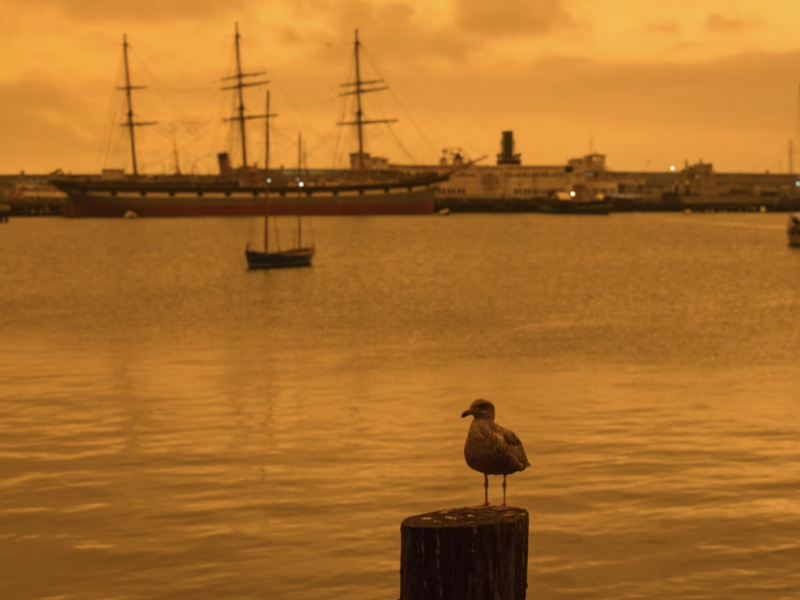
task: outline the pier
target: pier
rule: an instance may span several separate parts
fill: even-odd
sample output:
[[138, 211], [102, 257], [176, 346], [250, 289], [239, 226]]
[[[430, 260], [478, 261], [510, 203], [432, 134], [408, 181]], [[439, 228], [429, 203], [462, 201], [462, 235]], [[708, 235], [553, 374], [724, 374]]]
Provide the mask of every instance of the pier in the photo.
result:
[[61, 214], [61, 208], [67, 196], [48, 184], [48, 175], [27, 175], [23, 172], [15, 175], [0, 175], [0, 205], [5, 207], [6, 221], [9, 216], [52, 216]]

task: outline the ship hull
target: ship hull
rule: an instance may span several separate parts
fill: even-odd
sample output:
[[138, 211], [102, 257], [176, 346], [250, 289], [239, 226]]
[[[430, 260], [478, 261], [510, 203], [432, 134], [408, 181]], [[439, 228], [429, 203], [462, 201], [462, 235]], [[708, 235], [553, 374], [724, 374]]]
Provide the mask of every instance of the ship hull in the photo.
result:
[[[61, 212], [67, 218], [105, 217], [116, 218], [133, 214], [139, 217], [232, 216], [252, 216], [264, 214], [264, 191], [202, 192], [149, 191], [145, 194], [136, 191], [122, 192], [107, 190], [92, 190], [66, 189], [67, 197]], [[433, 212], [434, 192], [431, 188], [412, 189], [403, 188], [386, 190], [352, 191], [338, 193], [315, 190], [311, 193], [303, 192], [269, 193], [269, 210], [271, 215], [376, 215], [429, 214]]]

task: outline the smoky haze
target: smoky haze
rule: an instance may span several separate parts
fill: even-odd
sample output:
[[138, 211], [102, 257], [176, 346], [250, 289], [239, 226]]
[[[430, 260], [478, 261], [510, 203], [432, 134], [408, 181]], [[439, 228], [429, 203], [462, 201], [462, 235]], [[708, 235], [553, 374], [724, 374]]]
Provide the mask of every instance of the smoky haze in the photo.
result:
[[[230, 116], [231, 99], [219, 90], [221, 79], [232, 71], [233, 23], [240, 22], [244, 64], [267, 73], [287, 141], [301, 131], [308, 142], [311, 166], [336, 166], [351, 139], [334, 125], [348, 111], [338, 94], [352, 67], [352, 30], [360, 29], [367, 75], [386, 79], [392, 91], [365, 98], [365, 111], [371, 118], [399, 118], [397, 125], [370, 129], [370, 150], [395, 162], [432, 162], [444, 148], [462, 147], [472, 157], [497, 153], [501, 130], [513, 130], [524, 163], [560, 164], [591, 149], [607, 154], [610, 167], [621, 169], [662, 169], [685, 160], [713, 162], [719, 171], [780, 171], [788, 168], [787, 144], [797, 127], [800, 50], [785, 25], [798, 11], [775, 2], [744, 2], [725, 12], [716, 2], [677, 2], [659, 9], [624, 0], [591, 3], [553, 0], [534, 4], [503, 0], [491, 4], [469, 0], [425, 4], [360, 0], [272, 2], [268, 9], [256, 2], [77, 2], [4, 0], [0, 5], [8, 16], [7, 33], [0, 42], [4, 55], [15, 57], [0, 68], [3, 105], [0, 129], [16, 143], [0, 147], [0, 172], [62, 170], [90, 173], [104, 167], [125, 167], [125, 154], [115, 139], [121, 103], [121, 39], [126, 33], [132, 49], [132, 78], [150, 88], [134, 94], [136, 116], [161, 123], [141, 136], [149, 170], [167, 170], [173, 147], [198, 170], [213, 170], [215, 153], [237, 145], [223, 119]], [[263, 98], [251, 92], [246, 101], [251, 114], [262, 110]], [[255, 156], [261, 134], [252, 135]]]

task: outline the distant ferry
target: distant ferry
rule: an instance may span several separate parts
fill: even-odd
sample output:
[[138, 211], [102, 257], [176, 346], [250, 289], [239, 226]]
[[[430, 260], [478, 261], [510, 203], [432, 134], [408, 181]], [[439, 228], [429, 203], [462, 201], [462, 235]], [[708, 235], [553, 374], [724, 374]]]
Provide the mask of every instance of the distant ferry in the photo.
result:
[[[497, 165], [467, 164], [460, 150], [445, 151], [439, 166], [440, 172], [452, 171], [449, 181], [436, 184], [436, 209], [502, 211], [533, 211], [553, 213], [607, 214], [612, 206], [609, 198], [618, 192], [618, 183], [605, 177], [605, 155], [593, 153], [584, 157], [570, 160], [565, 165], [521, 165], [521, 155], [514, 152], [513, 131], [503, 131]], [[406, 175], [421, 174], [431, 169], [426, 165], [399, 166], [391, 165], [385, 168], [398, 170]]]
[[[514, 153], [513, 131], [506, 131], [502, 133], [501, 148], [495, 165], [475, 164], [453, 173], [449, 180], [436, 186], [436, 210], [447, 208], [453, 211], [529, 211], [604, 214], [611, 211], [650, 210], [707, 210], [800, 211], [800, 176], [790, 173], [716, 173], [710, 163], [685, 164], [683, 168], [673, 166], [661, 171], [615, 171], [607, 168], [605, 155], [593, 152], [582, 157], [570, 159], [561, 165], [523, 165], [519, 153]], [[465, 163], [461, 150], [445, 151], [440, 164], [440, 172]], [[390, 166], [407, 174], [426, 172], [430, 166]]]

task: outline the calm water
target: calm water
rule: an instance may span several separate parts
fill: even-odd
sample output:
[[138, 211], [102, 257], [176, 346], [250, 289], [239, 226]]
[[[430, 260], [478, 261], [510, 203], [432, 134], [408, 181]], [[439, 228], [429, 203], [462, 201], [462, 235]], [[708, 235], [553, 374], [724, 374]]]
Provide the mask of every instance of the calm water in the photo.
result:
[[[465, 466], [462, 451], [468, 423], [459, 416], [476, 397], [495, 401], [500, 423], [517, 431], [534, 467], [509, 479], [509, 503], [530, 510], [529, 599], [800, 599], [800, 252], [786, 247], [783, 214], [627, 214], [602, 217], [480, 215], [312, 219], [318, 252], [313, 269], [247, 273], [242, 249], [254, 225], [247, 219], [108, 220], [16, 219], [0, 227], [0, 599], [126, 600], [185, 599], [396, 599], [399, 588], [400, 523], [406, 515], [482, 502], [482, 477]], [[501, 501], [501, 478], [491, 478], [490, 501]]]

